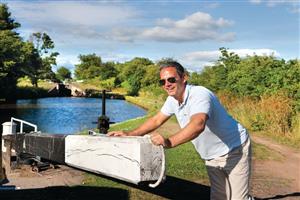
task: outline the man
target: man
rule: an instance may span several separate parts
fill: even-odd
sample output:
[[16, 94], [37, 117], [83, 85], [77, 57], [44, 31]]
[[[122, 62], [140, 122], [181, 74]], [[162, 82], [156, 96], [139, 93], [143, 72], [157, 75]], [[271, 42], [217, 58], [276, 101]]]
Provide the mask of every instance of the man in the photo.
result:
[[160, 64], [160, 83], [165, 91], [168, 93], [168, 97], [160, 111], [154, 116], [149, 119], [143, 124], [137, 128], [131, 131], [116, 131], [108, 133], [111, 136], [139, 136], [144, 135], [153, 131], [159, 127], [171, 117], [171, 115], [175, 114], [181, 128], [182, 129], [168, 138], [166, 138], [157, 133], [151, 133], [151, 141], [156, 145], [162, 145], [166, 148], [172, 148], [184, 143], [191, 141], [200, 155], [205, 161], [211, 185], [211, 199], [214, 200], [232, 200], [242, 200], [251, 199], [249, 195], [249, 184], [251, 160], [251, 154], [250, 139], [246, 129], [229, 115], [214, 94], [207, 89], [201, 86], [193, 86], [187, 84], [187, 77], [184, 68], [177, 62], [171, 61]]

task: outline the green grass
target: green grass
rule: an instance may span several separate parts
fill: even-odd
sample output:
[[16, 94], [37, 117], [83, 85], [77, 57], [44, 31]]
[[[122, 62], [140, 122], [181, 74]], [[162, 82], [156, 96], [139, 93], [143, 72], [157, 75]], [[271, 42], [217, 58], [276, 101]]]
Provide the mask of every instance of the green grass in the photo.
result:
[[253, 153], [253, 157], [257, 160], [275, 160], [279, 161], [283, 159], [282, 155], [270, 149], [266, 146], [261, 144], [256, 143], [252, 141]]
[[55, 84], [47, 81], [45, 80], [39, 80], [38, 83], [38, 87], [34, 87], [31, 83], [30, 79], [27, 77], [23, 77], [18, 79], [16, 95], [15, 96], [16, 99], [25, 99], [40, 98], [49, 96], [48, 94], [48, 90], [53, 87], [55, 86]]
[[[31, 83], [30, 79], [27, 77], [21, 77], [23, 78], [19, 78], [18, 81], [17, 86], [21, 88], [34, 88], [34, 87]], [[38, 86], [41, 90], [42, 89], [48, 90], [55, 86], [55, 84], [51, 82], [49, 82], [45, 80], [38, 80]]]
[[159, 111], [163, 104], [163, 100], [159, 98], [158, 99], [150, 98], [146, 96], [137, 96], [139, 97], [126, 96], [126, 101], [127, 101], [148, 110], [150, 112], [154, 112]]
[[208, 178], [205, 165], [204, 166], [204, 162], [200, 159], [199, 155], [194, 148], [191, 142], [190, 142], [188, 143], [187, 143], [171, 149], [166, 149], [166, 153], [167, 173], [168, 175], [180, 178], [196, 181], [200, 179], [206, 179]]
[[143, 116], [145, 117], [141, 117], [125, 121], [125, 122], [120, 123], [111, 125], [111, 127], [110, 127], [109, 131], [122, 130], [131, 130], [136, 128], [141, 124], [146, 121], [147, 117], [148, 116]]

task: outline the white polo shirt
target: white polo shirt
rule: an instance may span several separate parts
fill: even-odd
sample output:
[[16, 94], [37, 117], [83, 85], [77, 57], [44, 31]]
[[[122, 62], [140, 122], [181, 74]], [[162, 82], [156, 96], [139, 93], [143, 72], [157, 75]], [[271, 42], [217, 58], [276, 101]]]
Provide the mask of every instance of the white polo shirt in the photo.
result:
[[207, 160], [216, 158], [223, 155], [227, 154], [228, 152], [244, 143], [248, 137], [247, 130], [239, 123], [231, 117], [220, 103], [218, 99], [211, 91], [204, 87], [198, 86], [187, 85], [184, 94], [184, 100], [180, 107], [177, 100], [169, 95], [160, 111], [167, 116], [175, 114], [181, 128], [183, 128], [189, 123], [191, 116], [197, 113], [204, 113], [208, 115], [208, 119], [204, 131], [199, 136], [192, 140], [193, 143], [197, 151], [203, 159]]

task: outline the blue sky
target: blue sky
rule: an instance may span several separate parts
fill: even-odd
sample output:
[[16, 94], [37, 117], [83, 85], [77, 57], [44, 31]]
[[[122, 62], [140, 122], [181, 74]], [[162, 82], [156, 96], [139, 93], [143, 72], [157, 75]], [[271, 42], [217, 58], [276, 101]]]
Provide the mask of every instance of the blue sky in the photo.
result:
[[146, 57], [154, 61], [167, 57], [171, 57], [179, 61], [188, 69], [194, 71], [200, 71], [204, 66], [212, 63], [218, 59], [220, 47], [225, 47], [241, 56], [252, 55], [272, 55], [286, 60], [299, 58], [299, 20], [300, 10], [299, 1], [272, 0], [218, 1], [175, 1], [155, 0], [107, 1], [6, 1], [0, 0], [0, 2], [7, 4], [14, 19], [22, 25], [18, 31], [25, 40], [29, 39], [29, 35], [35, 32], [47, 32], [55, 43], [55, 50], [59, 52], [58, 60], [58, 67], [65, 66], [73, 70], [75, 65], [79, 62], [78, 58], [79, 54], [87, 54], [96, 53], [104, 62], [109, 61], [125, 62], [135, 57]]

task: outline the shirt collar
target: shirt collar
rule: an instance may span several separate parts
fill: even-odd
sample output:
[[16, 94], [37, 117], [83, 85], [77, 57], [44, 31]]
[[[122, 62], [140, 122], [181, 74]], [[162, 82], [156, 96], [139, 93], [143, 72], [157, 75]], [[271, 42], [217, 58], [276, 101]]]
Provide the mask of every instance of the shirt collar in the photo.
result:
[[191, 86], [187, 84], [185, 88], [184, 95], [184, 99], [182, 103], [179, 107], [179, 108], [183, 107], [186, 103], [189, 96], [189, 94]]

